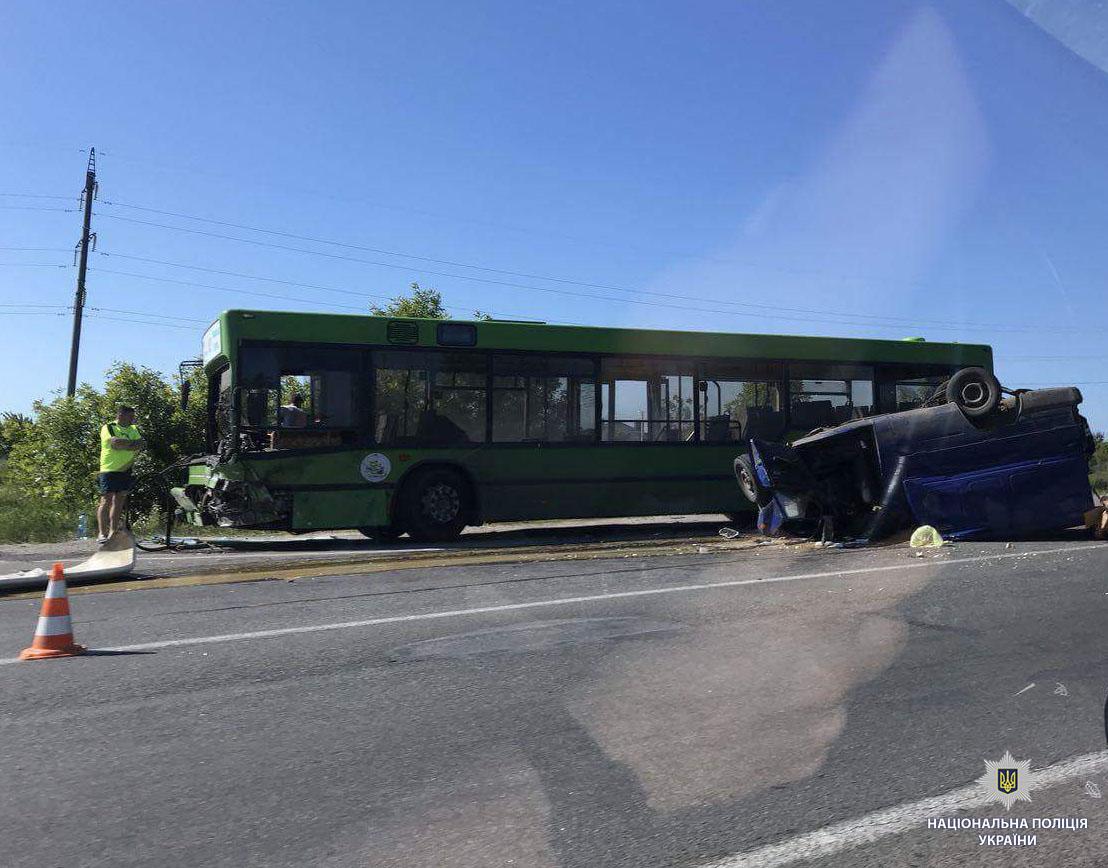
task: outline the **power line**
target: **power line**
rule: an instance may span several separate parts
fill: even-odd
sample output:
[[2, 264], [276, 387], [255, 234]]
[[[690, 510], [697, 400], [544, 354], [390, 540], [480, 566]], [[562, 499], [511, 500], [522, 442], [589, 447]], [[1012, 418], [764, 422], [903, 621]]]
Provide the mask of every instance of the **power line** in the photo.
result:
[[[122, 202], [105, 200], [104, 204], [156, 214], [259, 233], [296, 240], [328, 245], [346, 249], [411, 259], [443, 265], [468, 268], [502, 275], [541, 280], [576, 286], [631, 292], [635, 290], [613, 285], [517, 271], [454, 260], [444, 259], [340, 241], [331, 239], [276, 230], [245, 224], [141, 206]], [[190, 231], [186, 228], [138, 220], [117, 215], [104, 215], [116, 219], [162, 228]], [[230, 239], [231, 236], [215, 236]], [[232, 240], [249, 241], [237, 238]]]
[[[1078, 333], [1083, 331], [1075, 328], [999, 326], [992, 323], [926, 319], [835, 311], [830, 313], [837, 319], [829, 319], [825, 310], [722, 300], [686, 294], [633, 289], [619, 286], [535, 275], [529, 275], [537, 279], [584, 287], [605, 288], [615, 291], [685, 302], [679, 305], [665, 305], [638, 300], [544, 287], [461, 274], [451, 273], [285, 245], [109, 214], [103, 214], [108, 218], [136, 224], [177, 231], [273, 249], [368, 265], [506, 287], [626, 303], [648, 304], [709, 313], [729, 313], [749, 317], [755, 314], [737, 314], [731, 311], [688, 307], [689, 300], [769, 312], [757, 316], [798, 322], [890, 328], [926, 327], [957, 331], [978, 329], [1015, 333], [1039, 333], [1045, 331], [1056, 331], [1062, 333]], [[459, 263], [464, 267], [514, 275], [525, 273]], [[293, 237], [308, 238], [237, 224], [220, 225], [236, 225], [249, 230]], [[781, 316], [781, 312], [812, 314], [818, 318]], [[369, 250], [340, 242], [312, 239], [324, 243]], [[399, 252], [379, 251], [388, 255], [410, 256]], [[434, 262], [447, 262], [426, 257], [411, 257]], [[221, 222], [181, 215], [193, 219], [216, 223]]]
[[[155, 282], [202, 288], [234, 294], [246, 295], [315, 305], [352, 311], [365, 315], [369, 312], [366, 306], [346, 305], [318, 299], [295, 297], [238, 288], [221, 286], [123, 271], [94, 267], [89, 269], [97, 273], [131, 277]], [[371, 300], [390, 302], [395, 298], [388, 296], [371, 294], [337, 288], [232, 272], [227, 272], [158, 260], [141, 260], [184, 268], [191, 268], [262, 281], [272, 281], [289, 285], [351, 295]], [[499, 318], [532, 319], [531, 315], [493, 311], [484, 311]], [[457, 305], [443, 305], [445, 309], [473, 313], [473, 307]], [[570, 321], [558, 321], [567, 325], [586, 325]]]
[[37, 194], [33, 193], [11, 192], [0, 192], [0, 197], [36, 199], [71, 200], [75, 198], [71, 195]]
[[[282, 194], [295, 193], [315, 196], [329, 200], [367, 205], [385, 210], [404, 213], [457, 223], [465, 223], [548, 239], [552, 237], [603, 248], [618, 249], [654, 254], [663, 253], [667, 255], [722, 264], [736, 264], [734, 260], [707, 257], [702, 254], [687, 251], [661, 250], [656, 247], [623, 243], [501, 222], [383, 202], [362, 196], [340, 195], [312, 188], [292, 186], [283, 180], [280, 185], [262, 180], [256, 185], [280, 190]], [[145, 164], [161, 170], [192, 175], [202, 174], [224, 180], [241, 181], [241, 176], [237, 174], [214, 172], [201, 167], [186, 167], [165, 164], [112, 151], [101, 151], [101, 155], [113, 160]]]
[[97, 307], [89, 306], [89, 310], [135, 315], [153, 318], [175, 320], [184, 322], [201, 323], [207, 325], [211, 321], [208, 319], [154, 313], [147, 311], [141, 311], [95, 306]]
[[37, 212], [55, 212], [74, 213], [79, 209], [69, 208], [64, 208], [49, 206], [32, 206], [10, 205], [0, 205], [0, 210], [36, 211]]
[[98, 313], [91, 313], [88, 315], [98, 319], [151, 326], [169, 328], [188, 330], [195, 333], [196, 329], [191, 326], [179, 325], [172, 323], [127, 318], [112, 316], [108, 316]]
[[[459, 275], [455, 275], [423, 269], [409, 269], [422, 273], [477, 281], [512, 288], [524, 289], [629, 304], [736, 317], [778, 320], [847, 326], [858, 328], [877, 328], [890, 329], [894, 325], [886, 323], [861, 323], [821, 317], [817, 318], [791, 316], [769, 313], [745, 313], [740, 311], [649, 301], [640, 299], [603, 296], [587, 292], [536, 286], [525, 284]], [[250, 279], [362, 296], [366, 294], [340, 289], [242, 273], [221, 270], [113, 252], [97, 251], [102, 255]], [[1038, 334], [1049, 331], [1063, 331], [1041, 327], [997, 326], [988, 327], [997, 332]], [[950, 325], [937, 328], [963, 330], [963, 325]], [[1100, 330], [1084, 330], [1091, 334], [1101, 334]], [[391, 268], [405, 268], [392, 264], [383, 264]], [[1081, 330], [1073, 329], [1064, 331], [1077, 333]], [[332, 254], [319, 253], [330, 258]], [[351, 257], [334, 257], [346, 259]]]
[[[178, 316], [174, 314], [154, 314], [145, 310], [133, 310], [117, 307], [95, 307], [89, 306], [87, 309], [113, 314], [128, 314], [134, 316], [153, 317], [159, 319], [173, 319], [180, 320], [184, 323], [200, 323], [207, 324], [209, 320], [190, 316]], [[0, 307], [8, 308], [13, 307], [32, 307], [51, 308], [59, 310], [72, 310], [74, 305], [52, 305], [27, 302], [0, 304]]]
[[[818, 309], [725, 300], [682, 293], [667, 293], [523, 272], [353, 244], [189, 215], [115, 202], [110, 204], [207, 223], [367, 252], [473, 269], [498, 274], [546, 281], [564, 285], [598, 289], [676, 300], [685, 302], [690, 300], [762, 311], [782, 311], [823, 316], [827, 312]], [[555, 290], [459, 274], [454, 274], [412, 267], [408, 265], [365, 259], [201, 230], [110, 214], [102, 214], [107, 218], [135, 224], [291, 252], [400, 270], [405, 270], [445, 277], [541, 291]], [[919, 326], [924, 325], [954, 328], [993, 328], [993, 324], [847, 312], [836, 312], [836, 316], [849, 319], [832, 321], [838, 324], [851, 324], [852, 319], [873, 321], [883, 325]], [[619, 301], [623, 299], [591, 295], [584, 296]]]
[[[137, 273], [94, 267], [89, 269], [99, 274], [109, 274], [137, 278], [156, 282], [209, 289], [218, 291], [317, 305], [325, 305], [365, 313], [365, 306], [344, 305], [332, 302], [323, 302], [318, 299], [309, 299], [228, 287], [154, 276]], [[378, 298], [386, 300], [383, 296], [367, 296], [367, 298]]]
[[30, 267], [38, 267], [59, 268], [63, 269], [71, 267], [66, 264], [40, 263], [18, 263], [5, 262], [0, 263], [0, 267], [13, 267], [17, 268]]

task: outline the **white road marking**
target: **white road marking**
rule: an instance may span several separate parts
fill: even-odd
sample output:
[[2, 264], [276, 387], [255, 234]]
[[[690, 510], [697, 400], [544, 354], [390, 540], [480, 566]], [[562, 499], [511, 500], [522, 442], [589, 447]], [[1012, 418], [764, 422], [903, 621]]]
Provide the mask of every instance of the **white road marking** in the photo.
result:
[[[802, 861], [822, 858], [876, 842], [884, 838], [923, 828], [927, 819], [986, 806], [992, 799], [977, 782], [926, 799], [898, 805], [752, 850], [709, 863], [701, 868], [776, 868]], [[1072, 758], [1035, 771], [1033, 781], [1035, 791], [1108, 770], [1108, 751], [1100, 751]]]
[[1036, 683], [1032, 682], [1015, 694], [1013, 695], [1018, 696], [1032, 689], [1036, 686]]
[[[939, 566], [968, 564], [1027, 557], [1031, 555], [1070, 554], [1108, 551], [1108, 546], [1058, 548], [1026, 552], [955, 558], [919, 563], [914, 560], [906, 563], [763, 578], [692, 584], [479, 607], [472, 608], [383, 617], [351, 621], [159, 641], [100, 649], [110, 651], [146, 651], [167, 648], [280, 637], [290, 635], [358, 628], [477, 615], [527, 610], [584, 603], [739, 587], [861, 575], [891, 571], [914, 570]], [[19, 662], [18, 658], [2, 658], [0, 666]]]
[[306, 551], [294, 552], [212, 552], [204, 554], [188, 554], [172, 552], [157, 552], [144, 554], [144, 559], [181, 563], [187, 561], [209, 561], [240, 558], [260, 559], [273, 558], [295, 558], [300, 555], [306, 560], [314, 560], [330, 558], [365, 557], [376, 557], [414, 553], [438, 552], [446, 550], [442, 548], [408, 548], [389, 550], [367, 550], [361, 551], [354, 549], [343, 551], [317, 552]]

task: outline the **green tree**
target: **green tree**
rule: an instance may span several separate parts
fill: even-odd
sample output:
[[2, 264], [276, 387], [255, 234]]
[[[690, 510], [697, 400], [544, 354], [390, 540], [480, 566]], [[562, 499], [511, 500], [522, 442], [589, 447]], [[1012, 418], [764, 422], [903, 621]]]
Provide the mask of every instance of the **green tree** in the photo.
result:
[[1108, 494], [1108, 441], [1102, 432], [1098, 432], [1093, 435], [1096, 442], [1096, 448], [1089, 465], [1090, 473], [1090, 479], [1094, 487], [1102, 494]]
[[[35, 402], [33, 436], [24, 436], [11, 447], [4, 482], [26, 498], [43, 498], [60, 510], [74, 513], [90, 511], [97, 497], [95, 481], [99, 466], [100, 426], [114, 418], [117, 405], [126, 404], [136, 407], [136, 422], [147, 441], [147, 448], [136, 457], [134, 468], [137, 475], [160, 469], [184, 456], [204, 450], [204, 390], [194, 388], [187, 408], [181, 410], [177, 391], [156, 370], [118, 362], [108, 370], [103, 392], [83, 383], [72, 398], [59, 396], [48, 402]], [[146, 509], [154, 504], [142, 502], [135, 505]]]
[[20, 413], [7, 412], [0, 414], [0, 459], [6, 459], [14, 445], [29, 434], [33, 427], [33, 420], [29, 417]]
[[423, 289], [416, 281], [410, 284], [411, 294], [406, 296], [398, 296], [391, 301], [383, 308], [373, 305], [370, 309], [372, 314], [380, 316], [443, 319], [450, 318], [443, 305], [441, 293], [433, 288]]
[[[370, 310], [372, 314], [380, 316], [438, 319], [447, 319], [451, 318], [443, 304], [441, 292], [432, 288], [423, 289], [416, 281], [410, 284], [411, 294], [396, 297], [383, 308], [372, 304]], [[480, 320], [492, 320], [491, 315], [480, 310], [474, 310], [473, 319]]]

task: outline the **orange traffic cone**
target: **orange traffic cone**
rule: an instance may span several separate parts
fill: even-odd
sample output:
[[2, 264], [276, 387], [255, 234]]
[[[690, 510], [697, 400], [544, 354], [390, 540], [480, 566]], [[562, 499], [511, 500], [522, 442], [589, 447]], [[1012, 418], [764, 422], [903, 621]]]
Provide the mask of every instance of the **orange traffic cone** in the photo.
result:
[[74, 642], [63, 567], [61, 563], [55, 563], [51, 570], [46, 591], [32, 644], [29, 648], [24, 649], [18, 657], [22, 660], [30, 660], [72, 656], [83, 653], [86, 649]]

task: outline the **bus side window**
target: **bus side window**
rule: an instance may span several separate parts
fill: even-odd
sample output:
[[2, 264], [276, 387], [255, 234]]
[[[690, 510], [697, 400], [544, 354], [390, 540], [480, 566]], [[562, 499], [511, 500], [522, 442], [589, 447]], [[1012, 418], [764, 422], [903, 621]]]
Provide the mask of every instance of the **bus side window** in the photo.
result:
[[593, 360], [587, 358], [551, 357], [496, 353], [493, 357], [492, 397], [492, 437], [494, 442], [565, 442], [592, 443], [595, 438], [596, 421], [595, 404], [595, 373]]
[[919, 408], [936, 395], [936, 389], [958, 370], [957, 366], [902, 364], [885, 364], [878, 367], [877, 390], [879, 411], [883, 413], [904, 411]]
[[373, 353], [375, 377], [375, 435], [378, 443], [405, 445], [447, 445], [457, 443], [479, 443], [485, 440], [486, 410], [486, 356], [481, 353], [454, 353], [415, 351], [381, 351]]
[[744, 442], [750, 438], [776, 439], [784, 433], [784, 416], [781, 400], [780, 379], [782, 375], [781, 366], [773, 363], [720, 360], [702, 363], [699, 390], [700, 441], [708, 443]]
[[804, 363], [790, 366], [790, 428], [797, 431], [805, 431], [837, 425], [852, 419], [871, 415], [874, 411], [873, 369], [865, 366], [842, 364]]
[[628, 442], [661, 443], [692, 442], [694, 438], [693, 421], [694, 382], [692, 362], [672, 360], [606, 359], [602, 360], [602, 439], [607, 442]]

